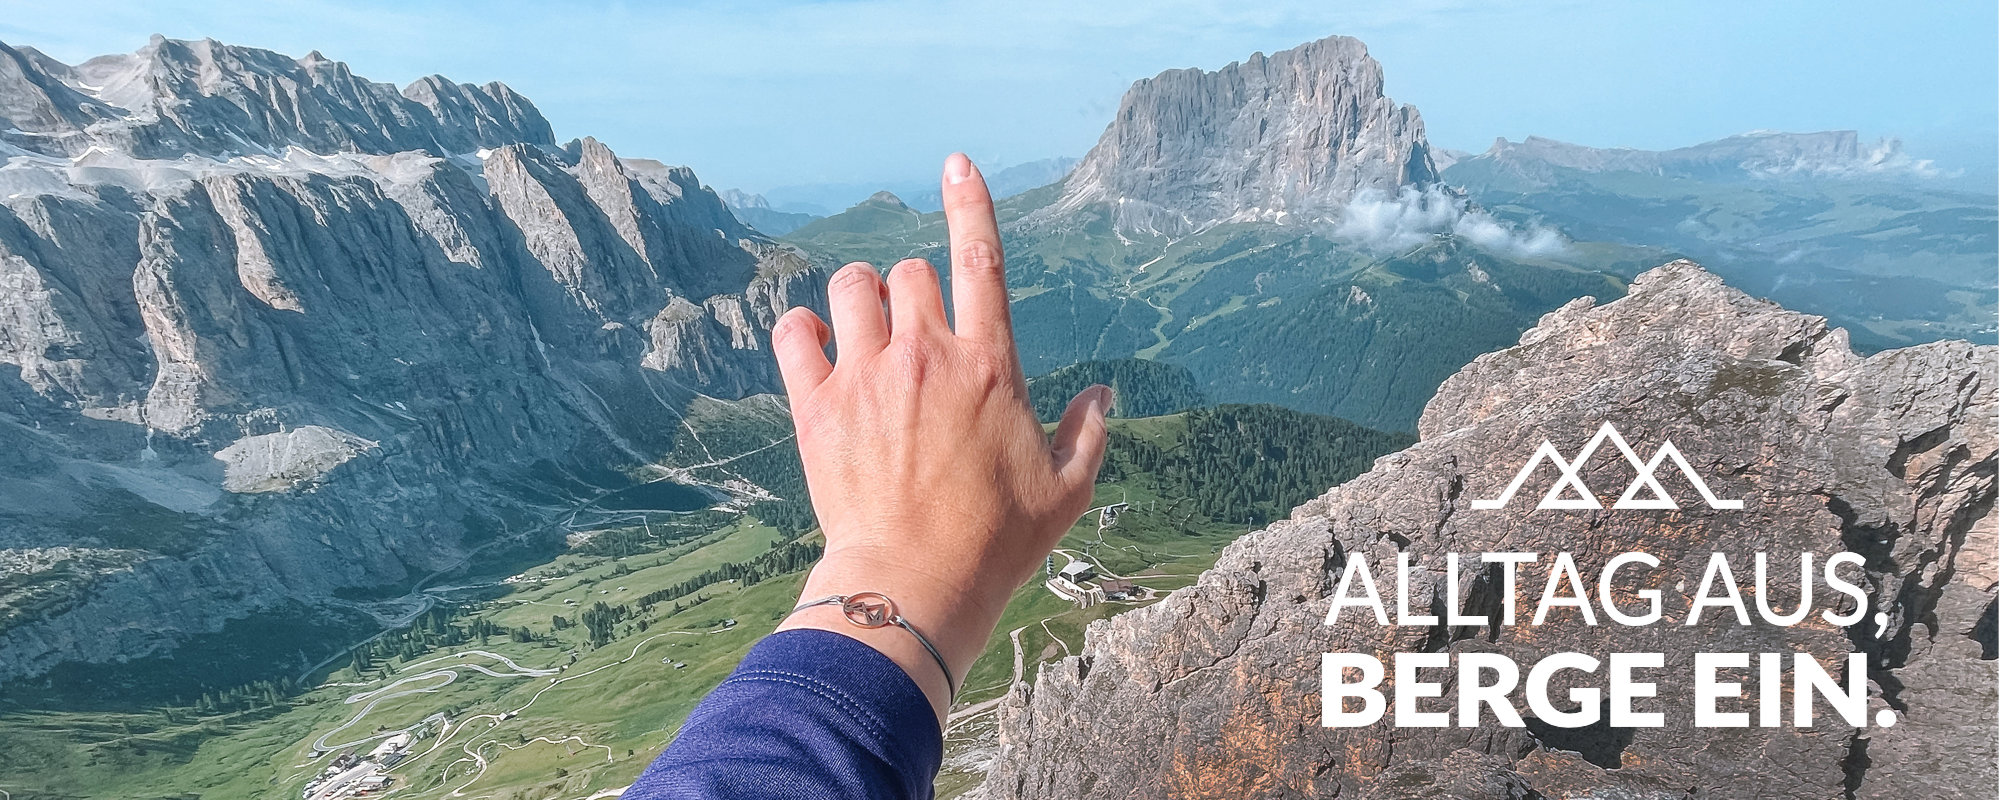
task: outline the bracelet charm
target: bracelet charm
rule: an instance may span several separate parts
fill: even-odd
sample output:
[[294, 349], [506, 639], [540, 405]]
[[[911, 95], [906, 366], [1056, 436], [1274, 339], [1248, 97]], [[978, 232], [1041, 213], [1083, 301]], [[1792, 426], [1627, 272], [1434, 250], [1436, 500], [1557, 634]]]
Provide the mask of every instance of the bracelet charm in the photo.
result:
[[838, 605], [847, 621], [859, 627], [873, 629], [894, 626], [901, 627], [915, 637], [935, 661], [944, 674], [950, 696], [955, 697], [957, 689], [952, 673], [944, 658], [934, 645], [906, 619], [898, 613], [894, 601], [882, 593], [869, 591], [846, 595], [832, 595], [803, 603], [795, 607], [791, 613], [822, 605]]

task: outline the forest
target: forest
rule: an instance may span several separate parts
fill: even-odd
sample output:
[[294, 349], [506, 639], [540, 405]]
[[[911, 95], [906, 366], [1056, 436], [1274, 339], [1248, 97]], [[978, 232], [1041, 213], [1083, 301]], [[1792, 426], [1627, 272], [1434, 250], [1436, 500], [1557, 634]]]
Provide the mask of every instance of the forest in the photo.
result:
[[1103, 384], [1113, 389], [1112, 417], [1135, 418], [1165, 415], [1207, 404], [1208, 400], [1189, 371], [1179, 366], [1151, 360], [1128, 358], [1083, 362], [1058, 369], [1029, 381], [1030, 401], [1039, 420], [1052, 423], [1060, 418], [1068, 403], [1077, 393], [1094, 384]]
[[1114, 427], [1102, 480], [1140, 480], [1161, 495], [1189, 498], [1203, 515], [1218, 521], [1260, 526], [1289, 513], [1292, 508], [1369, 469], [1377, 457], [1410, 446], [1416, 439], [1408, 434], [1373, 430], [1342, 419], [1304, 413], [1270, 405], [1224, 405], [1187, 411], [1185, 433], [1173, 444], [1163, 445]]

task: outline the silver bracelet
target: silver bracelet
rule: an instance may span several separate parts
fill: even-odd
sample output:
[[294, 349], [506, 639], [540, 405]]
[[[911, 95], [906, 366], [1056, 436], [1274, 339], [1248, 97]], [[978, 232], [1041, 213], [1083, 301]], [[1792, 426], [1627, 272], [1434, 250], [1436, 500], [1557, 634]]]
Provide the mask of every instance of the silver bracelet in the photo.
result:
[[956, 688], [951, 669], [938, 649], [906, 619], [899, 614], [893, 600], [879, 592], [861, 592], [850, 595], [832, 595], [803, 603], [791, 610], [793, 614], [810, 607], [825, 605], [839, 605], [846, 619], [859, 627], [873, 629], [894, 625], [902, 628], [915, 637], [936, 662], [944, 674], [951, 697], [955, 698]]

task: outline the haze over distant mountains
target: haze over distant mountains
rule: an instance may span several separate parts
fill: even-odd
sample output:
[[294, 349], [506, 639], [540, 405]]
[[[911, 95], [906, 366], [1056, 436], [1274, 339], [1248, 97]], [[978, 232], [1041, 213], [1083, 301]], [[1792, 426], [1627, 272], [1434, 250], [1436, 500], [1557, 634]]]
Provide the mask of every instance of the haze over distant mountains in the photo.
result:
[[[756, 196], [763, 197], [766, 204], [781, 212], [807, 214], [814, 217], [828, 216], [853, 205], [880, 191], [890, 191], [912, 207], [924, 211], [941, 210], [941, 196], [935, 178], [927, 176], [921, 180], [878, 183], [828, 183], [787, 185], [776, 187]], [[1042, 159], [1009, 165], [996, 164], [982, 167], [990, 189], [997, 199], [1002, 199], [1061, 180], [1077, 162], [1077, 158], [1067, 156]]]
[[1864, 146], [1856, 130], [1807, 133], [1757, 131], [1666, 151], [1590, 147], [1531, 136], [1518, 143], [1499, 138], [1486, 153], [1453, 159], [1446, 167], [1475, 159], [1492, 163], [1497, 170], [1508, 170], [1519, 177], [1553, 185], [1559, 178], [1556, 169], [1596, 173], [1626, 172], [1702, 180], [1743, 180], [1765, 178], [1820, 177], [1839, 178], [1892, 177], [1926, 178], [1939, 176], [1940, 170], [1929, 161], [1910, 157], [1896, 139], [1883, 139]]

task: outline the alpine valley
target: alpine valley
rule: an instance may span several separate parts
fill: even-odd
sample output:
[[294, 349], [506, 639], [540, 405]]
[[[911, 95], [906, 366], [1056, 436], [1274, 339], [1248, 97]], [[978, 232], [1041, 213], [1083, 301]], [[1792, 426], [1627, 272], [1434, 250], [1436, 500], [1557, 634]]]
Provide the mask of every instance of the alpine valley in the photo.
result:
[[[703, 185], [691, 169], [617, 154], [593, 138], [560, 141], [532, 102], [499, 83], [375, 83], [324, 57], [157, 37], [135, 52], [66, 65], [26, 45], [0, 44], [0, 526], [0, 790], [12, 797], [339, 798], [384, 787], [404, 797], [605, 798], [631, 782], [701, 697], [790, 606], [819, 541], [769, 351], [768, 328], [788, 306], [823, 307], [826, 270], [848, 261], [947, 260], [935, 197], [883, 192], [825, 218]], [[941, 796], [1096, 796], [1076, 775], [1114, 774], [1132, 797], [1173, 795], [1186, 774], [1137, 767], [1102, 738], [1146, 735], [1065, 716], [1080, 689], [1152, 703], [1131, 632], [1155, 633], [1189, 664], [1208, 656], [1163, 611], [1211, 601], [1267, 550], [1279, 565], [1321, 555], [1299, 532], [1332, 518], [1350, 550], [1372, 487], [1400, 487], [1396, 458], [1448, 464], [1449, 418], [1481, 421], [1536, 331], [1592, 325], [1640, 363], [1566, 365], [1538, 403], [1591, 381], [1745, 348], [1647, 346], [1677, 319], [1667, 302], [1770, 325], [1742, 334], [1759, 365], [1738, 389], [1791, 398], [1809, 373], [1902, 417], [1853, 423], [1890, 440], [1904, 417], [1946, 421], [1880, 447], [1949, 472], [1947, 542], [1894, 545], [1871, 564], [1885, 597], [1907, 580], [1955, 625], [1992, 610], [1992, 591], [1928, 573], [1894, 576], [1894, 558], [1955, 557], [1968, 529], [1991, 542], [1992, 430], [1967, 422], [1993, 390], [1974, 379], [1969, 399], [1934, 414], [1879, 400], [1868, 382], [1918, 381], [1900, 358], [1954, 377], [1990, 373], [1993, 349], [1936, 339], [1995, 340], [1995, 197], [1943, 186], [1929, 164], [1847, 133], [1755, 134], [1668, 152], [1601, 150], [1532, 138], [1475, 155], [1432, 148], [1417, 110], [1385, 96], [1383, 70], [1358, 40], [1336, 36], [1212, 70], [1176, 69], [1132, 85], [1097, 145], [1082, 157], [1019, 165], [1000, 203], [1016, 329], [1035, 407], [1046, 417], [1091, 382], [1117, 388], [1111, 451], [1093, 506], [1049, 560], [1090, 566], [1103, 602], [1073, 602], [1054, 581], [1021, 588], [950, 716]], [[1654, 787], [1699, 769], [1676, 762], [1612, 782], [1520, 734], [1466, 758], [1435, 742], [1322, 776], [1275, 748], [1215, 786], [1361, 789], [1412, 770], [1513, 785], [1535, 769], [1577, 784]], [[1899, 616], [1911, 687], [1940, 691], [1965, 672], [1964, 643], [1909, 652], [1910, 622]], [[1257, 688], [1202, 675], [1218, 708], [1240, 708]], [[1724, 282], [1847, 326], [1848, 335], [1724, 288]], [[1227, 595], [1224, 619], [1255, 620], [1263, 593]], [[1171, 604], [1115, 623], [1091, 623], [1171, 597]], [[1270, 629], [1229, 634], [1261, 649]], [[1754, 437], [1716, 448], [1750, 454]]]

